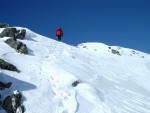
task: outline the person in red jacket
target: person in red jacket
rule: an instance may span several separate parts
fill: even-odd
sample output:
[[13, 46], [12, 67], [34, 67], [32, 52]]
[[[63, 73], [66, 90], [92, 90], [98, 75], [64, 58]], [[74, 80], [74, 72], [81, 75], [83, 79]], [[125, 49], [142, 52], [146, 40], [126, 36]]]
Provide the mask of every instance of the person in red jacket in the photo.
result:
[[63, 36], [63, 33], [61, 28], [58, 28], [56, 32], [56, 35], [58, 39], [58, 41], [61, 41], [61, 37]]

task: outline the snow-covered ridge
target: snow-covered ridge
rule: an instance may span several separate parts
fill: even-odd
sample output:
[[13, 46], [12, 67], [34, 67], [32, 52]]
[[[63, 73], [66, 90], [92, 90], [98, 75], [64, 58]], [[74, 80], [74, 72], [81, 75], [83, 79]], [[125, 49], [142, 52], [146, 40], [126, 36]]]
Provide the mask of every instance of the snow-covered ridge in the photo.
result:
[[[119, 47], [114, 46], [110, 46], [100, 43], [87, 43], [81, 44], [77, 47], [72, 46], [40, 35], [33, 32], [25, 28], [27, 32], [25, 39], [20, 41], [27, 45], [29, 51], [28, 55], [18, 53], [4, 42], [8, 37], [0, 38], [0, 59], [3, 59], [15, 65], [22, 72], [18, 73], [14, 72], [0, 69], [0, 80], [4, 82], [12, 82], [13, 84], [11, 88], [0, 92], [3, 99], [17, 89], [23, 94], [23, 103], [26, 108], [26, 113], [150, 113], [150, 69], [150, 59], [149, 54], [143, 53], [135, 50]], [[112, 54], [112, 49], [118, 50], [121, 55], [116, 54]], [[76, 87], [72, 86], [75, 81], [79, 81]], [[0, 113], [4, 112], [0, 107]], [[135, 52], [134, 54], [130, 55], [134, 50]], [[17, 29], [22, 29], [21, 27], [17, 27]], [[4, 29], [0, 29], [1, 32]]]
[[148, 56], [149, 58], [149, 55], [139, 51], [133, 49], [125, 48], [117, 46], [109, 46], [105, 44], [101, 43], [93, 42], [89, 43], [82, 43], [78, 45], [79, 48], [83, 48], [88, 50], [98, 52], [102, 54], [108, 54], [112, 53], [113, 50], [118, 51], [118, 53], [122, 56], [131, 56], [141, 58], [147, 57]]

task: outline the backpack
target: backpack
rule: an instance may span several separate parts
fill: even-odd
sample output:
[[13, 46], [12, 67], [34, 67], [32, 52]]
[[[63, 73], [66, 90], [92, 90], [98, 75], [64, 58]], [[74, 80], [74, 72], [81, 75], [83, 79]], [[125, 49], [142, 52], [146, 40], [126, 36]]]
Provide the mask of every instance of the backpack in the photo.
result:
[[62, 30], [61, 29], [57, 29], [56, 34], [56, 36], [62, 36]]

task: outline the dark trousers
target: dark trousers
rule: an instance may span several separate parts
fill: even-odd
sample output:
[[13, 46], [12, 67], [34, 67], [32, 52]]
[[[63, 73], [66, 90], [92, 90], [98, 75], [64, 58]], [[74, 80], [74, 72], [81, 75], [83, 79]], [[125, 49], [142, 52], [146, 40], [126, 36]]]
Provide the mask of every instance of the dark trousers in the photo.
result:
[[58, 38], [58, 41], [61, 41], [61, 36], [56, 37]]

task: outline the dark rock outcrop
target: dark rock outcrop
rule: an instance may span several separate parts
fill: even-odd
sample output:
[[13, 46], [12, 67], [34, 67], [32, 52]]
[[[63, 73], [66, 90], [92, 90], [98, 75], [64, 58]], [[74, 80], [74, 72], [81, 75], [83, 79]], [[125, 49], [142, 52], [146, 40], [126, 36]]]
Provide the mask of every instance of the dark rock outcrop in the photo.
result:
[[11, 96], [7, 96], [2, 103], [2, 108], [8, 113], [24, 113], [25, 112], [25, 108], [22, 104], [21, 106], [22, 102], [21, 103], [22, 98], [22, 94], [17, 90], [15, 91], [14, 92]]
[[0, 68], [3, 69], [13, 71], [20, 72], [17, 68], [17, 67], [12, 64], [9, 63], [1, 59], [0, 60]]
[[8, 113], [14, 113], [13, 107], [11, 102], [12, 100], [11, 101], [11, 96], [7, 96], [2, 103], [2, 108]]
[[28, 50], [26, 45], [24, 44], [22, 44], [20, 48], [18, 50], [19, 54], [20, 53], [28, 54]]
[[26, 45], [21, 42], [17, 41], [12, 38], [10, 38], [6, 40], [5, 43], [6, 43], [10, 46], [16, 50], [20, 53], [28, 54], [28, 50]]
[[20, 29], [22, 30], [18, 30], [18, 35], [14, 38], [17, 39], [22, 39], [23, 40], [24, 39], [26, 34], [26, 30], [24, 29]]
[[12, 84], [11, 82], [7, 83], [6, 84], [0, 81], [0, 90], [4, 90], [6, 88], [10, 88]]
[[24, 39], [26, 34], [26, 30], [24, 29], [18, 30], [15, 28], [5, 28], [2, 32], [1, 34], [0, 32], [0, 37], [3, 37], [1, 38], [6, 37], [12, 37], [16, 40], [17, 39], [22, 39], [23, 40]]
[[72, 85], [74, 87], [76, 87], [80, 82], [77, 80], [73, 82]]
[[9, 24], [4, 23], [0, 23], [0, 28], [5, 28], [9, 27]]
[[16, 37], [17, 33], [18, 33], [16, 28], [8, 28], [4, 29], [0, 35], [0, 37]]
[[121, 56], [120, 52], [114, 49], [113, 49], [110, 51], [114, 54], [120, 55]]

